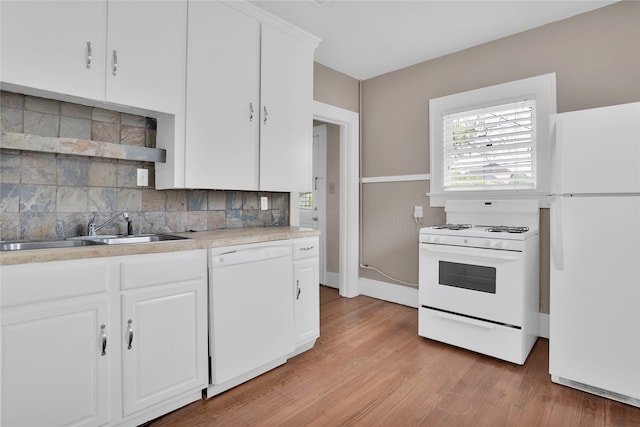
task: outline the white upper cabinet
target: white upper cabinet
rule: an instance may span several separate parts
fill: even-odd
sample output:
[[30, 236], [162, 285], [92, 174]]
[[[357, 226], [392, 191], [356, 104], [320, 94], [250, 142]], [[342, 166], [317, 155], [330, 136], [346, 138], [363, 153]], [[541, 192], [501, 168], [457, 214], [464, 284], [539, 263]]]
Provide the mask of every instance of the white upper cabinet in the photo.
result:
[[105, 55], [107, 15], [107, 1], [74, 2], [30, 1], [4, 1], [0, 2], [1, 27], [1, 70], [0, 77], [8, 90], [34, 89], [103, 101], [105, 94]]
[[257, 19], [218, 2], [191, 1], [189, 7], [186, 126], [185, 187], [258, 190], [259, 144], [260, 23]]
[[[245, 2], [212, 2], [190, 1], [187, 52], [186, 140], [184, 146], [167, 147], [169, 160], [173, 167], [156, 168], [157, 183], [163, 188], [179, 187], [238, 190], [291, 191], [305, 191], [310, 189], [312, 156], [313, 54], [319, 40]], [[184, 163], [178, 161], [184, 155]]]
[[261, 69], [261, 105], [260, 156], [260, 189], [268, 191], [297, 191], [302, 192], [311, 190], [313, 151], [312, 139], [313, 115], [313, 58], [314, 48], [307, 43], [293, 37], [281, 30], [267, 24], [262, 24]]
[[1, 6], [2, 31], [1, 76], [4, 88], [26, 93], [65, 99], [71, 97], [94, 101], [88, 103], [104, 102], [172, 114], [184, 115], [187, 9], [187, 1], [99, 1], [2, 1]]
[[106, 83], [106, 102], [174, 114], [183, 114], [184, 106], [187, 21], [187, 0], [175, 1], [109, 1], [108, 6], [108, 35], [106, 49], [107, 64]]

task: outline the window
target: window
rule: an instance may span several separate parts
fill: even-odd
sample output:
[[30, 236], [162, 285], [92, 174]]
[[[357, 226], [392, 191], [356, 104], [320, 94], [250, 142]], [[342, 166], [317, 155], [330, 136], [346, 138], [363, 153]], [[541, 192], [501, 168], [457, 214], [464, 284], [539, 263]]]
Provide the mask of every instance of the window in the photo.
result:
[[522, 101], [444, 115], [443, 120], [444, 133], [443, 138], [444, 150], [443, 187], [444, 191], [476, 190], [485, 189], [535, 189], [535, 100]]
[[550, 190], [550, 116], [556, 112], [555, 72], [553, 73], [433, 99], [429, 100], [430, 152], [430, 206], [443, 206], [447, 199], [538, 198], [542, 207], [547, 204], [546, 197]]
[[302, 209], [313, 209], [313, 193], [311, 192], [308, 192], [304, 193], [300, 193], [299, 196], [299, 208]]

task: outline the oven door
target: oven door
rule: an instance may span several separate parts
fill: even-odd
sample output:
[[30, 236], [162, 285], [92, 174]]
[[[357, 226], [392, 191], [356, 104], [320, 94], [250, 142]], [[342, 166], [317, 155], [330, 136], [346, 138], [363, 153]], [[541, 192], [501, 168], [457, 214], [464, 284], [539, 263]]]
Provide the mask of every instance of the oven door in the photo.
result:
[[522, 308], [524, 281], [524, 261], [523, 252], [421, 243], [419, 265], [419, 297], [421, 306], [480, 319], [521, 327], [523, 321]]

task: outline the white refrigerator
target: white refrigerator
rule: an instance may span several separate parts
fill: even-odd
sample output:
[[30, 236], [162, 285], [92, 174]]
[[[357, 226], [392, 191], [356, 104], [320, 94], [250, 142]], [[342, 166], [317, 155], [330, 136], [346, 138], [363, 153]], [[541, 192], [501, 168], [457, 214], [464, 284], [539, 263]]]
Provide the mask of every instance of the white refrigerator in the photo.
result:
[[550, 295], [550, 372], [552, 381], [640, 407], [640, 102], [559, 114], [552, 116], [555, 142], [552, 148], [552, 182], [550, 243], [551, 247]]

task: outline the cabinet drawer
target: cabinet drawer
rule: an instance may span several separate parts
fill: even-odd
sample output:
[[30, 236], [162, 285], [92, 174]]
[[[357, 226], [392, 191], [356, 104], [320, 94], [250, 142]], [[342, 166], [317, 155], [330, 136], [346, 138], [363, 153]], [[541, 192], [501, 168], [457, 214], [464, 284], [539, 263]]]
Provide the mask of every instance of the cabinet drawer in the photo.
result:
[[293, 260], [299, 259], [319, 256], [319, 239], [314, 237], [314, 238], [293, 239]]
[[42, 263], [2, 266], [0, 274], [0, 278], [2, 285], [0, 289], [0, 299], [2, 308], [66, 298], [89, 295], [108, 291], [110, 283], [114, 283], [117, 278], [116, 266], [109, 262], [102, 260], [71, 260]]
[[124, 258], [120, 264], [121, 272], [121, 289], [124, 290], [140, 288], [157, 285], [207, 279], [207, 260], [206, 255], [207, 251], [203, 250], [144, 255], [140, 255]]
[[528, 354], [524, 350], [524, 344], [522, 331], [517, 329], [479, 320], [466, 318], [461, 316], [420, 307], [419, 312], [419, 335], [428, 338], [454, 345], [522, 365]]

